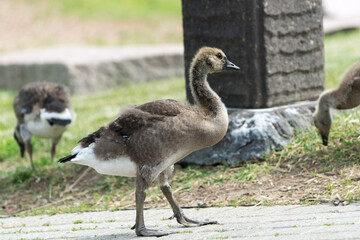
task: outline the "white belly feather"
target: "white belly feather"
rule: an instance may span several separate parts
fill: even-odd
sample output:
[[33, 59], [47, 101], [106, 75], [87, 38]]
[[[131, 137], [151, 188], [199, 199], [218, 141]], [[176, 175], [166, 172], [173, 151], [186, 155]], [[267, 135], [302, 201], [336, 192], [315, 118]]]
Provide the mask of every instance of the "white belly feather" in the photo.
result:
[[67, 108], [64, 112], [60, 113], [47, 112], [45, 109], [41, 109], [40, 112], [40, 118], [36, 119], [32, 119], [34, 118], [29, 114], [25, 114], [25, 118], [24, 116], [26, 126], [29, 132], [33, 135], [42, 138], [54, 138], [58, 137], [65, 131], [68, 126], [53, 125], [51, 126], [47, 120], [47, 119], [54, 118], [65, 120], [69, 119], [70, 121], [71, 119], [71, 114], [69, 110]]
[[40, 121], [30, 121], [26, 123], [27, 128], [32, 135], [42, 138], [54, 138], [60, 136], [66, 129], [66, 127], [56, 125], [50, 126], [50, 124], [45, 120], [41, 119]]
[[[95, 156], [94, 151], [95, 143], [91, 143], [87, 148], [83, 148], [79, 145], [72, 150], [72, 155], [78, 154], [71, 162], [82, 165], [88, 166], [94, 168], [98, 173], [102, 174], [119, 176], [132, 177], [136, 177], [136, 164], [131, 160], [129, 156], [121, 156], [117, 158], [113, 159], [106, 159], [108, 160], [99, 159]], [[151, 176], [152, 180], [155, 180], [161, 172], [181, 159], [185, 156], [189, 154], [189, 152], [180, 151], [172, 154], [162, 161], [157, 165], [152, 167], [152, 174]]]
[[167, 168], [173, 165], [180, 160], [189, 154], [189, 152], [185, 151], [180, 151], [173, 153], [164, 159], [159, 164], [154, 167], [151, 167], [154, 169], [152, 173], [151, 178], [154, 180], [158, 177], [161, 172], [162, 172]]
[[82, 148], [78, 146], [73, 149], [72, 154], [78, 154], [75, 158], [71, 160], [71, 162], [82, 165], [88, 166], [94, 168], [98, 173], [102, 174], [119, 176], [132, 177], [136, 177], [136, 166], [134, 162], [130, 160], [130, 156], [121, 156], [117, 158], [113, 159], [109, 159], [105, 160], [99, 159], [95, 156], [94, 151], [95, 143], [91, 143], [87, 148]]

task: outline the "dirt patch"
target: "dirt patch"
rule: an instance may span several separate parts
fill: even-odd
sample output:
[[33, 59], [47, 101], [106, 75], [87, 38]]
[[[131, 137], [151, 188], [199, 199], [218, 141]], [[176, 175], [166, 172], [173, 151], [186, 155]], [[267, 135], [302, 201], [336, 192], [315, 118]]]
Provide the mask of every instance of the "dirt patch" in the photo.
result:
[[278, 204], [297, 204], [305, 202], [329, 202], [339, 200], [348, 199], [352, 196], [359, 196], [359, 183], [360, 179], [359, 174], [360, 166], [347, 167], [335, 172], [327, 172], [323, 174], [316, 173], [322, 167], [318, 166], [314, 167], [309, 164], [304, 164], [291, 169], [285, 166], [280, 167], [276, 167], [270, 170], [263, 176], [255, 180], [240, 182], [233, 180], [229, 180], [215, 185], [205, 184], [197, 184], [192, 190], [178, 192], [176, 196], [184, 206], [187, 205], [195, 206], [203, 204], [212, 206], [217, 205], [255, 205]]
[[[282, 164], [270, 167], [259, 177], [252, 180], [236, 179], [232, 177], [243, 168], [228, 168], [221, 166], [204, 168], [214, 173], [182, 184], [175, 182], [180, 182], [189, 174], [187, 169], [178, 168], [173, 180], [173, 193], [181, 206], [188, 207], [259, 205], [317, 203], [345, 204], [360, 200], [360, 166], [356, 165], [338, 168], [328, 172], [321, 173], [326, 166], [309, 162], [292, 166], [291, 164]], [[134, 179], [128, 177], [125, 182], [119, 183], [113, 182], [108, 185], [97, 185], [98, 182], [106, 182], [103, 176], [98, 174], [92, 169], [83, 168], [71, 178], [63, 179], [67, 183], [65, 188], [59, 185], [52, 185], [45, 179], [36, 180], [28, 183], [23, 191], [19, 191], [9, 195], [6, 201], [1, 205], [5, 214], [9, 215], [13, 214], [31, 212], [38, 209], [56, 208], [55, 213], [68, 211], [75, 206], [88, 205], [88, 210], [98, 210], [131, 209], [135, 208]], [[155, 183], [149, 190], [145, 206], [151, 208], [158, 207], [168, 207], [168, 203]], [[81, 181], [76, 182], [82, 174]], [[46, 214], [52, 211], [45, 211]]]

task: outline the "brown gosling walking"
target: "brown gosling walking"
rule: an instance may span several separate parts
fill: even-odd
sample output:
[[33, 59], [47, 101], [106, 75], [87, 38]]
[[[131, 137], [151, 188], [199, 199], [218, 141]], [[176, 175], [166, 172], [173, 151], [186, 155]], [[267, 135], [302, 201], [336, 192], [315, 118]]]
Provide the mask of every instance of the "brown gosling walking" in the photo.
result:
[[341, 110], [354, 108], [360, 104], [360, 61], [358, 61], [349, 68], [343, 77], [338, 87], [336, 88], [324, 91], [319, 97], [318, 102], [317, 110], [314, 112], [313, 117], [314, 123], [318, 130], [320, 134], [322, 139], [323, 145], [327, 146], [330, 129], [332, 124], [332, 120], [330, 110], [332, 108]]
[[229, 61], [223, 52], [219, 49], [207, 47], [202, 47], [193, 59], [190, 70], [190, 81], [191, 91], [195, 101], [194, 106], [187, 102], [180, 102], [173, 100], [160, 100], [125, 108], [117, 119], [102, 127], [97, 131], [80, 140], [78, 146], [74, 148], [70, 155], [59, 160], [59, 162], [71, 162], [92, 167], [99, 173], [119, 176], [136, 177], [136, 214], [135, 231], [138, 236], [164, 236], [170, 233], [147, 229], [144, 223], [143, 209], [146, 195], [145, 191], [156, 178], [161, 190], [169, 202], [178, 222], [186, 227], [197, 226], [216, 223], [216, 221], [198, 221], [187, 218], [174, 197], [168, 181], [173, 172], [174, 164], [192, 152], [218, 143], [225, 136], [228, 126], [228, 118], [227, 109], [219, 97], [209, 86], [207, 80], [207, 74], [222, 71], [226, 69], [240, 69]]
[[47, 82], [33, 82], [22, 87], [19, 93], [14, 99], [13, 106], [17, 121], [14, 133], [14, 137], [20, 148], [21, 157], [25, 156], [25, 150], [27, 151], [32, 169], [35, 169], [32, 157], [32, 152], [33, 150], [31, 140], [33, 135], [40, 138], [52, 138], [51, 159], [52, 163], [56, 152], [56, 147], [60, 140], [63, 133], [76, 117], [75, 113], [70, 103], [69, 96], [69, 90], [67, 87], [53, 83]]

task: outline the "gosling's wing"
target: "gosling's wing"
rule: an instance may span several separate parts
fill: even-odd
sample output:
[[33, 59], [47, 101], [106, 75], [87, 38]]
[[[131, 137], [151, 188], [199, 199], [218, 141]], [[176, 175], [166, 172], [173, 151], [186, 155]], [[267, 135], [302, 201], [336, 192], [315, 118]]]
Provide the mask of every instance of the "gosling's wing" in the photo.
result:
[[192, 110], [191, 107], [183, 103], [172, 100], [161, 100], [142, 104], [144, 105], [125, 107], [119, 117], [107, 125], [102, 127], [98, 130], [90, 134], [86, 137], [80, 140], [79, 143], [82, 147], [87, 147], [92, 143], [105, 141], [109, 142], [122, 144], [125, 141], [131, 138], [134, 133], [140, 132], [150, 128], [155, 128], [158, 124], [160, 122], [177, 116], [183, 112]]
[[190, 107], [186, 104], [185, 103], [170, 99], [166, 99], [164, 100], [160, 100], [147, 103], [138, 106], [135, 108], [141, 110], [150, 114], [163, 116], [166, 117], [172, 117], [176, 116], [182, 112], [185, 111], [190, 110]]
[[145, 112], [133, 107], [129, 107], [124, 109], [121, 115], [116, 119], [105, 126], [83, 138], [78, 143], [84, 148], [88, 146], [92, 143], [106, 139], [106, 141], [115, 142], [121, 142], [125, 139], [129, 138], [135, 132], [140, 131], [144, 128], [152, 127], [157, 121], [161, 121], [165, 117], [158, 115], [153, 115], [149, 113]]
[[102, 133], [106, 130], [105, 127], [101, 127], [101, 128], [85, 137], [78, 141], [78, 144], [82, 147], [84, 148], [89, 146], [90, 144], [95, 142], [96, 140], [97, 139], [101, 137]]
[[189, 104], [169, 99], [164, 100], [160, 100], [147, 103], [138, 106], [125, 108], [120, 116], [108, 127], [117, 132], [123, 136], [129, 136], [138, 131], [143, 131], [148, 128], [153, 128], [157, 124], [162, 121], [166, 121], [170, 119], [178, 116], [183, 113], [188, 112], [193, 110]]

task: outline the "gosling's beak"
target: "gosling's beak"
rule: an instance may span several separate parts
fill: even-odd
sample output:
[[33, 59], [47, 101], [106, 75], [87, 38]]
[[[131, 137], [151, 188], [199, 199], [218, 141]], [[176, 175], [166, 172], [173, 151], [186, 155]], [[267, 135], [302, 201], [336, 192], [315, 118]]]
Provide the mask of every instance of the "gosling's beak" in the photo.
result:
[[233, 69], [240, 70], [240, 68], [230, 61], [228, 60], [226, 60], [226, 69], [230, 70]]

